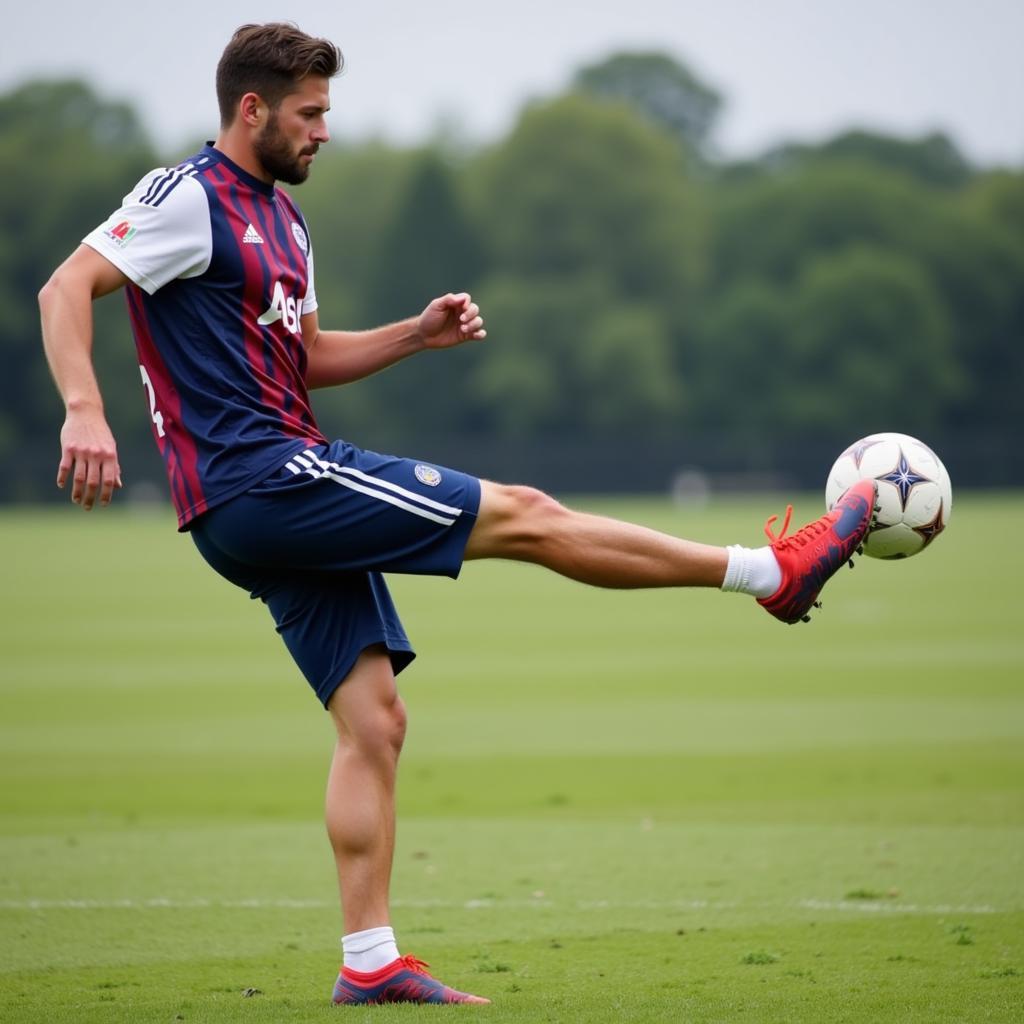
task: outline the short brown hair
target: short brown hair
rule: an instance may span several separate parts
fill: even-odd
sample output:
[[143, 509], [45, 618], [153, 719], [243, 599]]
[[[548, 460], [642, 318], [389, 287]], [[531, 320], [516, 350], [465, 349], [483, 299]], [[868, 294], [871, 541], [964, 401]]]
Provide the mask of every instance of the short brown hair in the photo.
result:
[[295, 24], [278, 22], [265, 24], [245, 24], [237, 30], [225, 49], [217, 66], [216, 87], [222, 128], [229, 126], [234, 119], [238, 102], [248, 92], [256, 93], [274, 110], [286, 96], [295, 91], [298, 82], [310, 75], [333, 77], [339, 73], [343, 65], [343, 57], [339, 48], [328, 40], [306, 35]]

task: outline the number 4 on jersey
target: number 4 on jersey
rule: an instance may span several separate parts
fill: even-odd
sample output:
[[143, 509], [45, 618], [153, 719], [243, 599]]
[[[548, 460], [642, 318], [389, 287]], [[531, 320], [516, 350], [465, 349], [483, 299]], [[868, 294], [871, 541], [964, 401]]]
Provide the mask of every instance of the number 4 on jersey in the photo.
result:
[[292, 333], [299, 334], [299, 318], [297, 301], [291, 296], [285, 296], [284, 290], [280, 282], [276, 282], [270, 307], [258, 319], [258, 325], [267, 326], [282, 320], [288, 330]]

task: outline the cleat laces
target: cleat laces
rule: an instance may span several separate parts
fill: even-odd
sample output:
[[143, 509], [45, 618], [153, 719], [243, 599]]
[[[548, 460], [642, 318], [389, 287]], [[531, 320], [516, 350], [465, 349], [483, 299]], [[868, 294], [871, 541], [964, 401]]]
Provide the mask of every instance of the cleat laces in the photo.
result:
[[777, 536], [771, 528], [778, 519], [777, 515], [770, 516], [764, 525], [764, 531], [772, 546], [780, 549], [802, 547], [815, 538], [828, 530], [830, 524], [819, 519], [812, 522], [803, 527], [794, 534], [787, 537], [793, 511], [792, 505], [787, 505], [781, 529]]
[[417, 974], [428, 975], [429, 964], [412, 955], [399, 957], [405, 968]]
[[865, 513], [871, 508], [871, 499], [876, 498], [877, 490], [873, 481], [863, 480], [853, 485], [849, 499], [845, 494], [828, 512], [789, 535], [793, 506], [787, 504], [781, 528], [776, 534], [774, 527], [779, 517], [773, 515], [765, 522], [764, 531], [782, 571], [782, 582], [775, 593], [757, 601], [774, 617], [788, 624], [809, 620], [812, 611], [820, 608], [819, 592], [824, 585], [844, 563], [851, 563], [872, 524]]

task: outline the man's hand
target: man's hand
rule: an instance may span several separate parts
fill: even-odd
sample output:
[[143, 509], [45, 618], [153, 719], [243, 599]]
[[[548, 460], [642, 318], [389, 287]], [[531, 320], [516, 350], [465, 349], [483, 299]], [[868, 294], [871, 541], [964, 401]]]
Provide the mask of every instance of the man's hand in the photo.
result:
[[483, 340], [486, 336], [478, 306], [474, 303], [468, 293], [449, 293], [432, 301], [418, 318], [417, 329], [425, 348], [448, 348], [472, 340]]
[[62, 454], [57, 477], [57, 486], [63, 489], [70, 474], [72, 481], [71, 500], [90, 511], [99, 496], [101, 506], [109, 505], [114, 489], [123, 487], [114, 438], [102, 413], [89, 407], [88, 409], [69, 409], [61, 433]]

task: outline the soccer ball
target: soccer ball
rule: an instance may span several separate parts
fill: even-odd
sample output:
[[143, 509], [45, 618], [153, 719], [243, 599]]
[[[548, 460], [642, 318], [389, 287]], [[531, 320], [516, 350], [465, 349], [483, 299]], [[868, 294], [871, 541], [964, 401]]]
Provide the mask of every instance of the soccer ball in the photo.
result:
[[831, 509], [844, 492], [859, 479], [872, 478], [877, 481], [877, 521], [865, 539], [864, 554], [881, 559], [901, 559], [916, 554], [932, 543], [948, 524], [952, 505], [952, 490], [949, 475], [937, 455], [921, 441], [901, 433], [877, 433], [859, 440], [842, 453], [831, 468], [826, 485], [826, 506]]

